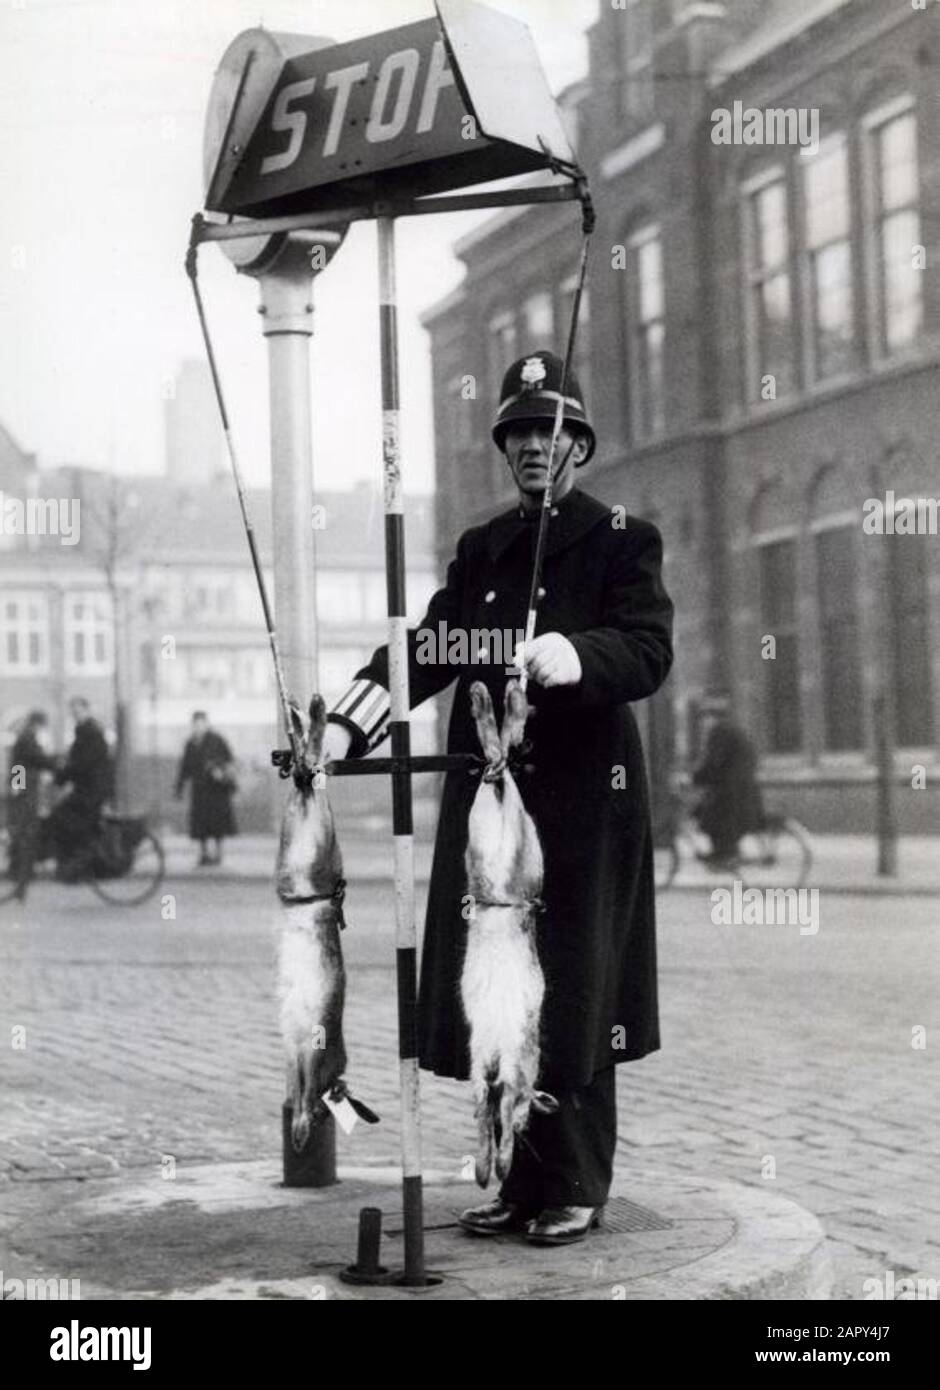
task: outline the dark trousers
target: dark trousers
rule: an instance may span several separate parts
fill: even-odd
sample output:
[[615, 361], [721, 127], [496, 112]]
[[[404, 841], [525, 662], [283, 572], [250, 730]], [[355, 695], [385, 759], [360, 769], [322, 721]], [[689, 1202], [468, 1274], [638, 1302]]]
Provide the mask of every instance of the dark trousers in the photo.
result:
[[595, 1075], [589, 1086], [556, 1096], [560, 1109], [551, 1115], [532, 1110], [525, 1134], [516, 1140], [510, 1172], [500, 1188], [503, 1200], [539, 1209], [562, 1206], [601, 1206], [606, 1202], [612, 1177], [617, 1133], [614, 1065]]
[[33, 867], [39, 847], [41, 832], [41, 823], [37, 815], [28, 819], [23, 817], [15, 827], [11, 827], [11, 836], [8, 861], [9, 877], [15, 881], [18, 886], [25, 886], [32, 877]]
[[58, 861], [77, 860], [89, 853], [99, 822], [102, 803], [88, 801], [72, 792], [53, 809], [47, 821], [47, 831]]

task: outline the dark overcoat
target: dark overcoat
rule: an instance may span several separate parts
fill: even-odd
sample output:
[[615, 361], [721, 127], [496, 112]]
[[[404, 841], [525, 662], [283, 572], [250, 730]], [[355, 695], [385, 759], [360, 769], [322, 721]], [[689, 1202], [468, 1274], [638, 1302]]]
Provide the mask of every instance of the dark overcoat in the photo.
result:
[[232, 804], [231, 768], [233, 757], [230, 746], [221, 735], [210, 729], [200, 738], [191, 737], [186, 743], [178, 773], [176, 786], [177, 794], [181, 793], [187, 781], [191, 784], [189, 832], [191, 838], [198, 840], [231, 836], [237, 834]]
[[95, 719], [88, 716], [76, 726], [73, 739], [65, 764], [57, 771], [55, 779], [58, 784], [70, 783], [72, 787], [68, 800], [75, 810], [83, 809], [93, 816], [114, 794], [114, 765], [104, 733]]
[[[56, 759], [44, 751], [33, 728], [28, 726], [19, 733], [13, 745], [10, 756], [11, 782], [10, 809], [10, 829], [13, 834], [21, 833], [35, 821], [39, 813], [40, 775], [42, 771], [55, 771]], [[25, 773], [23, 787], [13, 787], [12, 771], [16, 768], [23, 768]]]
[[[672, 605], [661, 583], [661, 538], [655, 527], [636, 518], [617, 518], [597, 500], [575, 488], [559, 502], [550, 524], [537, 633], [556, 631], [572, 639], [584, 672], [577, 687], [542, 688], [530, 680], [527, 694], [535, 711], [527, 726], [533, 771], [516, 779], [540, 834], [545, 858], [544, 913], [538, 921], [538, 949], [547, 984], [542, 1020], [542, 1085], [559, 1089], [580, 1087], [608, 1065], [641, 1057], [659, 1047], [652, 850], [647, 787], [640, 736], [628, 702], [649, 697], [662, 684], [671, 666]], [[457, 680], [448, 738], [449, 752], [481, 751], [470, 709], [469, 686], [479, 678], [488, 686], [500, 722], [507, 675], [503, 664], [451, 664], [437, 641], [438, 661], [418, 660], [418, 634], [448, 630], [524, 629], [536, 528], [514, 509], [462, 535], [444, 587], [433, 597], [420, 627], [409, 633], [411, 701], [415, 705]], [[427, 907], [419, 996], [420, 1064], [438, 1074], [465, 1080], [469, 1073], [468, 1032], [458, 992], [468, 925], [461, 914], [469, 808], [479, 782], [464, 772], [451, 772], [445, 778]], [[388, 687], [387, 648], [380, 648], [359, 675]]]
[[724, 848], [731, 849], [742, 836], [759, 828], [763, 819], [762, 797], [757, 778], [758, 759], [754, 746], [745, 732], [730, 720], [718, 721], [709, 731], [702, 759], [692, 775], [694, 784], [703, 788], [703, 794], [697, 808], [696, 815], [702, 830]]

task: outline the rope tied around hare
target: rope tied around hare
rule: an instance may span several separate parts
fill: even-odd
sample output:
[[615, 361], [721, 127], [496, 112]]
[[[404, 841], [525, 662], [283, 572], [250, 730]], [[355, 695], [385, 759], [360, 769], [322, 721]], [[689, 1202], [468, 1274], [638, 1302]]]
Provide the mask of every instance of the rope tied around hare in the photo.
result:
[[[516, 901], [504, 901], [475, 899], [475, 907], [484, 908], [510, 908], [524, 910], [527, 916], [534, 919], [545, 914], [547, 910], [546, 904], [541, 897]], [[527, 925], [523, 923], [524, 930]]]
[[346, 893], [347, 881], [340, 877], [331, 893], [317, 894], [292, 898], [288, 900], [282, 899], [286, 905], [291, 907], [310, 904], [318, 902], [332, 902], [337, 912], [338, 923], [341, 930], [345, 930], [346, 924], [343, 907]]

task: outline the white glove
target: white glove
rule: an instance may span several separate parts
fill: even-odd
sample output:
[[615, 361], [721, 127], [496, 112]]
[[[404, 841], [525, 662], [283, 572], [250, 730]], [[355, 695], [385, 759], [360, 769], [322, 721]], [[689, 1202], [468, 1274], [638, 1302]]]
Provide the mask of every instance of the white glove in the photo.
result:
[[352, 734], [345, 726], [329, 720], [324, 731], [321, 755], [323, 763], [343, 760], [346, 756], [352, 741]]
[[[537, 637], [525, 646], [526, 669], [530, 677], [544, 687], [577, 685], [582, 677], [582, 666], [576, 649], [569, 639], [559, 633], [551, 632]], [[522, 647], [521, 643], [516, 647], [515, 658], [517, 666]]]

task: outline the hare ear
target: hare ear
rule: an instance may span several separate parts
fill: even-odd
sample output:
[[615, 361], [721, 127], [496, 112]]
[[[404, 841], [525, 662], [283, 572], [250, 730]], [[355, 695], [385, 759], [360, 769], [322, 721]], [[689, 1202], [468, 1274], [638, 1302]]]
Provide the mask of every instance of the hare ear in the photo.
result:
[[511, 747], [515, 747], [522, 743], [527, 717], [530, 709], [525, 693], [517, 680], [513, 679], [507, 683], [504, 699], [504, 712], [501, 739], [502, 752], [505, 756]]
[[310, 721], [305, 753], [315, 761], [319, 761], [326, 724], [326, 706], [323, 697], [317, 693], [311, 699], [309, 710]]
[[303, 713], [299, 706], [292, 700], [289, 706], [290, 721], [295, 742], [298, 747], [304, 749], [308, 734], [307, 722]]
[[499, 761], [502, 755], [502, 750], [491, 699], [488, 689], [482, 682], [476, 681], [470, 687], [471, 708], [482, 750], [488, 761]]

